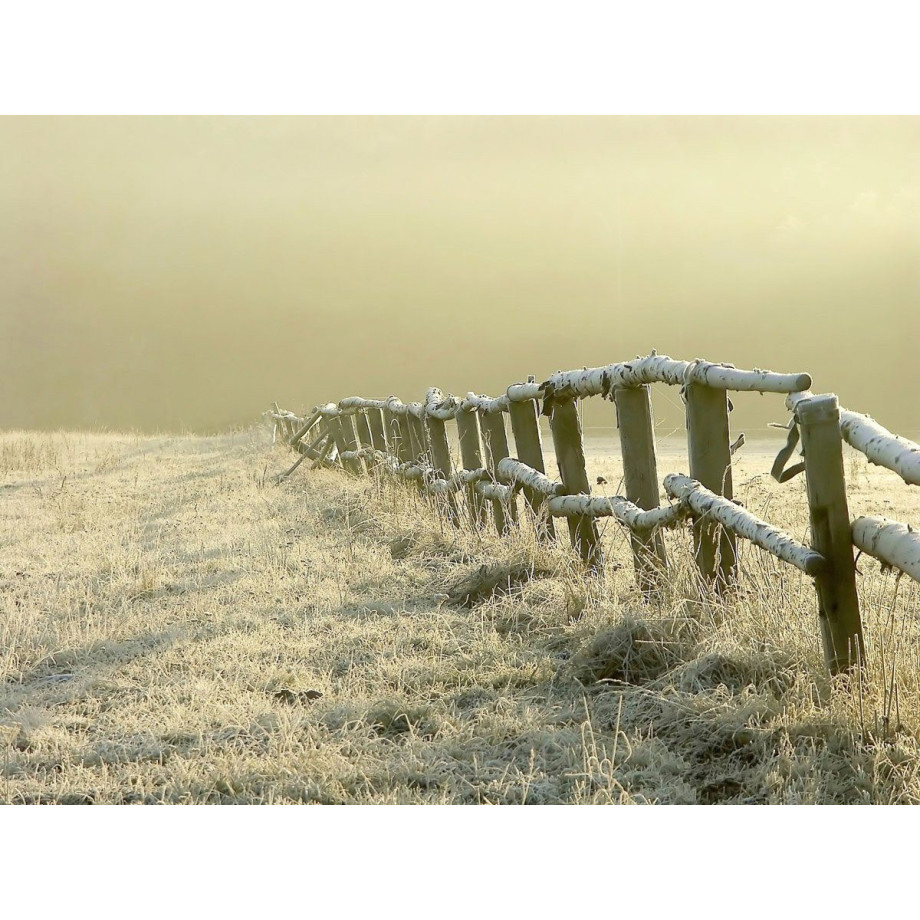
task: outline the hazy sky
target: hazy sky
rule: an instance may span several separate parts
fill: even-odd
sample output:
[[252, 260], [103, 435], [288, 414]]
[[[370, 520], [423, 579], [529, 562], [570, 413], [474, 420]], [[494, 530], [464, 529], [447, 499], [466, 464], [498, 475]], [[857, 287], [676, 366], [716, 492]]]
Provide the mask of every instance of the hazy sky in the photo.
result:
[[[905, 433], [920, 431], [920, 118], [377, 117], [0, 118], [0, 427], [87, 427], [208, 430], [253, 422], [273, 399], [294, 410], [350, 395], [422, 397], [426, 387], [496, 394], [527, 375], [622, 360], [650, 352], [814, 374], [816, 390], [838, 392], [843, 403]], [[780, 396], [736, 399], [736, 430], [787, 418]], [[656, 412], [668, 425], [681, 423], [676, 390], [656, 387]], [[591, 421], [610, 419], [613, 407], [593, 401]]]

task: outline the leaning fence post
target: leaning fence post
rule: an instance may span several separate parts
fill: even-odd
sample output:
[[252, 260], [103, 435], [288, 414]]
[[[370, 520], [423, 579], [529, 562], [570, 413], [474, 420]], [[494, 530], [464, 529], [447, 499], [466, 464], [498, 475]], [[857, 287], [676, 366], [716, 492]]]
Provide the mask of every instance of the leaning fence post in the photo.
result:
[[329, 454], [336, 445], [335, 440], [331, 432], [332, 426], [327, 424], [327, 433], [325, 436], [325, 443], [314, 461], [311, 465], [311, 469], [328, 465], [327, 458]]
[[[686, 402], [690, 476], [714, 493], [732, 500], [733, 494], [727, 391], [691, 382], [685, 388]], [[731, 585], [735, 581], [737, 553], [735, 537], [722, 527], [703, 518], [695, 521], [693, 525], [694, 553], [699, 570], [706, 580], [714, 583], [717, 589]]]
[[[615, 388], [613, 393], [616, 407], [624, 474], [625, 497], [644, 511], [659, 507], [659, 488], [655, 446], [654, 424], [650, 388], [647, 384], [636, 387]], [[660, 532], [650, 534], [629, 531], [638, 585], [645, 595], [659, 586], [662, 572], [666, 570], [667, 562], [663, 538]]]
[[811, 528], [811, 545], [830, 563], [827, 572], [816, 576], [820, 625], [826, 663], [833, 675], [848, 670], [866, 659], [855, 579], [855, 567], [845, 481], [838, 399], [833, 393], [805, 399], [796, 404], [794, 414], [801, 433]]
[[[590, 486], [588, 481], [581, 426], [574, 398], [565, 397], [553, 399], [550, 421], [555, 453], [565, 494], [590, 494]], [[586, 516], [567, 517], [573, 547], [577, 549], [586, 566], [593, 571], [601, 572], [603, 568], [603, 556], [595, 518]]]
[[[538, 418], [538, 408], [535, 400], [509, 401], [509, 413], [515, 444], [517, 459], [540, 472], [545, 474], [542, 444]], [[544, 541], [555, 540], [555, 529], [552, 517], [546, 512], [544, 496], [525, 486], [522, 491], [526, 500], [534, 515], [537, 537]], [[529, 382], [535, 382], [532, 377]]]
[[[457, 413], [455, 419], [457, 424], [462, 463], [465, 469], [470, 470], [478, 469], [482, 467], [480, 443], [480, 430], [478, 414], [475, 410], [469, 411], [461, 409]], [[466, 491], [472, 524], [482, 526], [487, 521], [487, 512], [483, 498], [475, 489], [475, 484], [471, 483], [467, 487]]]
[[[497, 466], [500, 461], [510, 455], [504, 421], [504, 413], [500, 411], [482, 413], [481, 422], [483, 434], [483, 447], [487, 467], [493, 476], [497, 478]], [[493, 499], [493, 508], [497, 527], [500, 534], [508, 532], [512, 524], [517, 524], [518, 520], [514, 492], [506, 504], [497, 499]]]

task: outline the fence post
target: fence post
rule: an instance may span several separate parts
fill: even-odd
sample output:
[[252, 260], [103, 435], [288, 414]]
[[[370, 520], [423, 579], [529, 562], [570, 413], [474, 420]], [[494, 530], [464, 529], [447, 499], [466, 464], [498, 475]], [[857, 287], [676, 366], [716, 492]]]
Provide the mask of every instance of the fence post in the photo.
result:
[[427, 462], [428, 452], [429, 454], [426, 433], [423, 420], [409, 411], [405, 417], [409, 434], [413, 457], [412, 458], [423, 462]]
[[845, 481], [838, 399], [833, 393], [802, 400], [796, 405], [794, 413], [802, 438], [811, 529], [811, 545], [830, 563], [827, 572], [816, 577], [820, 626], [826, 663], [832, 674], [844, 672], [865, 661], [865, 651], [855, 579], [855, 567]]
[[[553, 401], [550, 423], [556, 457], [562, 481], [566, 494], [591, 494], [587, 474], [581, 427], [574, 398], [558, 398]], [[596, 521], [592, 516], [567, 517], [573, 547], [577, 549], [583, 561], [590, 570], [599, 573], [603, 571], [603, 556]]]
[[[497, 477], [497, 464], [510, 455], [504, 421], [504, 412], [482, 412], [481, 422], [483, 433], [483, 447], [487, 467], [493, 475]], [[518, 524], [517, 509], [513, 493], [507, 504], [493, 499], [493, 508], [497, 527], [500, 534], [508, 533], [512, 524]]]
[[[516, 449], [517, 459], [540, 472], [545, 474], [542, 444], [538, 418], [538, 408], [535, 399], [517, 402], [509, 400], [509, 412]], [[544, 541], [551, 541], [555, 539], [555, 529], [552, 517], [546, 511], [543, 496], [524, 486], [522, 491], [526, 500], [534, 515], [537, 538]], [[535, 382], [532, 377], [529, 382]]]
[[[311, 465], [311, 469], [327, 465], [327, 457], [332, 450], [336, 443], [332, 433], [333, 427], [331, 424], [327, 426], [327, 433], [325, 436], [325, 443], [314, 461]], [[333, 421], [331, 418], [329, 421]]]
[[383, 410], [374, 408], [367, 410], [368, 421], [372, 442], [372, 446], [377, 450], [383, 453], [387, 453], [387, 445], [384, 431]]
[[[358, 449], [357, 437], [352, 415], [340, 415], [338, 419], [340, 429], [342, 433], [341, 438], [345, 450], [350, 451], [354, 451]], [[352, 472], [359, 475], [364, 472], [364, 466], [358, 458], [352, 458], [342, 462]]]
[[[362, 448], [373, 449], [373, 443], [367, 415], [367, 410], [361, 409], [355, 413], [355, 425], [357, 432], [358, 440]], [[372, 466], [372, 463], [368, 463], [368, 467]]]
[[[430, 416], [426, 419], [433, 465], [446, 480], [452, 475], [453, 470], [448, 439], [444, 420]], [[460, 526], [460, 517], [455, 495], [448, 492], [445, 496], [448, 518], [456, 526]]]
[[[654, 424], [650, 388], [647, 384], [635, 387], [613, 389], [616, 408], [624, 473], [625, 497], [640, 508], [650, 510], [659, 507], [659, 487], [655, 446]], [[638, 585], [646, 596], [660, 586], [661, 576], [668, 566], [662, 533], [645, 534], [629, 531]]]
[[413, 459], [411, 455], [411, 445], [407, 437], [408, 430], [403, 417], [389, 410], [385, 410], [390, 416], [390, 423], [388, 427], [388, 437], [392, 452], [400, 462], [407, 462]]
[[[462, 464], [465, 469], [471, 470], [481, 468], [482, 464], [480, 444], [480, 429], [477, 411], [467, 411], [460, 409], [455, 418], [458, 430]], [[468, 484], [466, 491], [472, 524], [482, 526], [487, 521], [487, 511], [482, 496], [475, 491], [474, 484]]]
[[[727, 391], [693, 383], [685, 386], [690, 476], [715, 493], [731, 500], [733, 493]], [[720, 526], [704, 519], [699, 519], [693, 523], [694, 555], [701, 574], [719, 590], [732, 584], [735, 580], [737, 555], [735, 536]]]

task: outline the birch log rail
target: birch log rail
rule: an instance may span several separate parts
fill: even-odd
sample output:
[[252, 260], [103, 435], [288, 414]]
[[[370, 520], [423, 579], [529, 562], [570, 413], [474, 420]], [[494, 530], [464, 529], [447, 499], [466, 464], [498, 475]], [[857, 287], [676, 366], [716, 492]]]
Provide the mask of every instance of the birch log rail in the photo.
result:
[[[870, 463], [882, 466], [897, 473], [907, 484], [920, 485], [920, 444], [893, 434], [870, 417], [840, 407], [840, 430], [845, 441], [866, 456]], [[792, 394], [786, 399], [786, 406], [793, 411], [801, 401], [813, 398], [813, 394], [806, 391]]]
[[852, 526], [853, 541], [859, 550], [876, 558], [884, 564], [896, 568], [920, 583], [920, 534], [909, 526], [883, 517], [864, 516], [856, 519]]
[[819, 575], [828, 566], [823, 556], [812, 549], [797, 542], [790, 536], [756, 517], [731, 501], [712, 492], [695, 480], [679, 474], [669, 474], [663, 481], [668, 494], [686, 504], [695, 516], [711, 518], [736, 535], [753, 543], [811, 576]]
[[[488, 499], [499, 534], [519, 525], [516, 498], [522, 492], [532, 510], [536, 538], [554, 540], [553, 518], [566, 518], [574, 544], [587, 568], [602, 573], [605, 563], [595, 519], [612, 516], [629, 531], [638, 584], [648, 602], [669, 564], [660, 533], [692, 517], [696, 564], [711, 587], [730, 592], [738, 576], [734, 540], [746, 540], [813, 578], [818, 590], [818, 615], [828, 668], [833, 673], [853, 669], [865, 656], [853, 564], [853, 545], [920, 582], [920, 536], [909, 525], [867, 515], [850, 524], [841, 445], [843, 440], [911, 485], [920, 485], [920, 444], [898, 437], [867, 416], [840, 408], [834, 395], [814, 396], [810, 374], [739, 368], [698, 359], [683, 362], [654, 352], [646, 356], [593, 368], [557, 372], [543, 379], [531, 376], [494, 397], [470, 392], [460, 398], [431, 386], [421, 401], [353, 396], [316, 406], [302, 417], [277, 406], [264, 414], [273, 425], [273, 444], [279, 428], [292, 448], [302, 455], [278, 480], [288, 477], [309, 456], [315, 466], [336, 466], [356, 475], [392, 476], [414, 484], [455, 527], [481, 528], [487, 518]], [[730, 440], [728, 391], [784, 394], [793, 418], [789, 442], [773, 467], [782, 466], [801, 435], [813, 545], [805, 545], [732, 501], [732, 457], [745, 436]], [[627, 496], [591, 496], [576, 400], [597, 396], [616, 403]], [[680, 387], [687, 403], [688, 452], [691, 477], [673, 472], [663, 480], [664, 490], [676, 503], [661, 505], [650, 388], [653, 383]], [[548, 416], [561, 482], [546, 476], [539, 415]], [[502, 413], [508, 413], [518, 458], [512, 457]], [[453, 422], [457, 428], [449, 438], [446, 425]], [[786, 482], [795, 469], [778, 479]], [[462, 461], [454, 453], [459, 443]]]

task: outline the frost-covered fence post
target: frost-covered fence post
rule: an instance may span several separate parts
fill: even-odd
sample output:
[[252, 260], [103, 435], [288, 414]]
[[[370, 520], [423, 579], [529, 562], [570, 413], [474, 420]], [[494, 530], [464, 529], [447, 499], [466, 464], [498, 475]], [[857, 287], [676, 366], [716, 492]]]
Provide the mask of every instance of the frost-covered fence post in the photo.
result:
[[412, 460], [412, 447], [408, 435], [408, 427], [405, 422], [405, 418], [397, 413], [393, 412], [391, 418], [392, 423], [390, 429], [392, 433], [391, 444], [394, 449], [393, 452], [400, 462], [408, 462]]
[[327, 433], [325, 437], [325, 443], [319, 451], [315, 460], [311, 465], [311, 469], [319, 467], [331, 465], [327, 460], [328, 456], [336, 445], [335, 440], [331, 432], [332, 427], [331, 424], [327, 426]]
[[429, 453], [426, 433], [423, 420], [409, 411], [405, 416], [412, 446], [413, 459], [425, 461]]
[[[550, 424], [559, 471], [566, 494], [590, 494], [580, 422], [574, 398], [554, 398], [552, 405]], [[586, 566], [599, 574], [603, 568], [603, 556], [597, 526], [593, 517], [575, 516], [567, 518], [573, 547], [577, 549]]]
[[355, 425], [359, 443], [362, 448], [367, 448], [372, 449], [374, 447], [367, 414], [367, 410], [362, 409], [355, 412]]
[[[339, 416], [340, 428], [342, 432], [342, 442], [345, 451], [356, 451], [359, 447], [355, 429], [354, 416], [350, 414], [344, 414]], [[355, 456], [347, 460], [342, 461], [350, 471], [359, 475], [365, 472], [362, 461]]]
[[[444, 420], [430, 415], [426, 418], [433, 466], [446, 480], [454, 474], [448, 439]], [[460, 526], [460, 517], [455, 495], [451, 492], [447, 492], [444, 496], [448, 519], [456, 526]]]
[[[462, 463], [467, 470], [481, 469], [480, 429], [477, 411], [459, 410], [456, 415]], [[475, 527], [484, 525], [487, 519], [487, 511], [482, 497], [475, 491], [474, 484], [470, 483], [466, 488], [466, 492], [471, 523]]]
[[[613, 393], [616, 406], [624, 473], [625, 498], [643, 510], [653, 510], [659, 506], [659, 486], [655, 448], [654, 424], [650, 387], [644, 384], [638, 387], [615, 388]], [[667, 566], [664, 542], [660, 532], [642, 534], [631, 530], [630, 536], [638, 585], [646, 596], [660, 585], [661, 577]]]
[[816, 577], [820, 624], [826, 664], [833, 674], [849, 670], [866, 659], [855, 579], [855, 566], [845, 481], [838, 400], [834, 394], [806, 398], [796, 404], [794, 412], [801, 433], [811, 528], [811, 545], [830, 563], [827, 572]]
[[[527, 399], [520, 401], [509, 400], [509, 413], [515, 445], [517, 459], [538, 471], [545, 474], [542, 443], [539, 425], [539, 412], [536, 400]], [[535, 517], [535, 524], [538, 540], [551, 541], [555, 539], [555, 529], [552, 517], [547, 512], [545, 506], [545, 496], [525, 485], [522, 489], [525, 498]], [[535, 378], [531, 377], [528, 382], [534, 384]]]
[[[728, 398], [726, 390], [690, 382], [686, 387], [686, 401], [690, 476], [712, 492], [729, 499], [733, 498]], [[719, 590], [731, 584], [735, 581], [737, 553], [735, 537], [719, 525], [702, 518], [693, 524], [694, 554], [700, 573]]]
[[331, 437], [335, 444], [337, 459], [343, 468], [353, 471], [353, 466], [341, 459], [344, 451], [348, 449], [345, 442], [341, 416], [329, 416], [328, 425]]
[[306, 434], [310, 432], [315, 425], [321, 420], [322, 416], [318, 409], [314, 411], [297, 432], [291, 437], [290, 442], [292, 446], [296, 446]]
[[[509, 452], [503, 412], [498, 411], [482, 413], [481, 420], [485, 465], [497, 479], [497, 466], [500, 461], [509, 456]], [[514, 496], [506, 504], [496, 498], [492, 500], [496, 525], [500, 534], [508, 533], [512, 524], [517, 524], [517, 512]]]
[[367, 409], [368, 420], [372, 441], [372, 446], [382, 453], [387, 453], [387, 448], [383, 416], [383, 410], [374, 408]]

